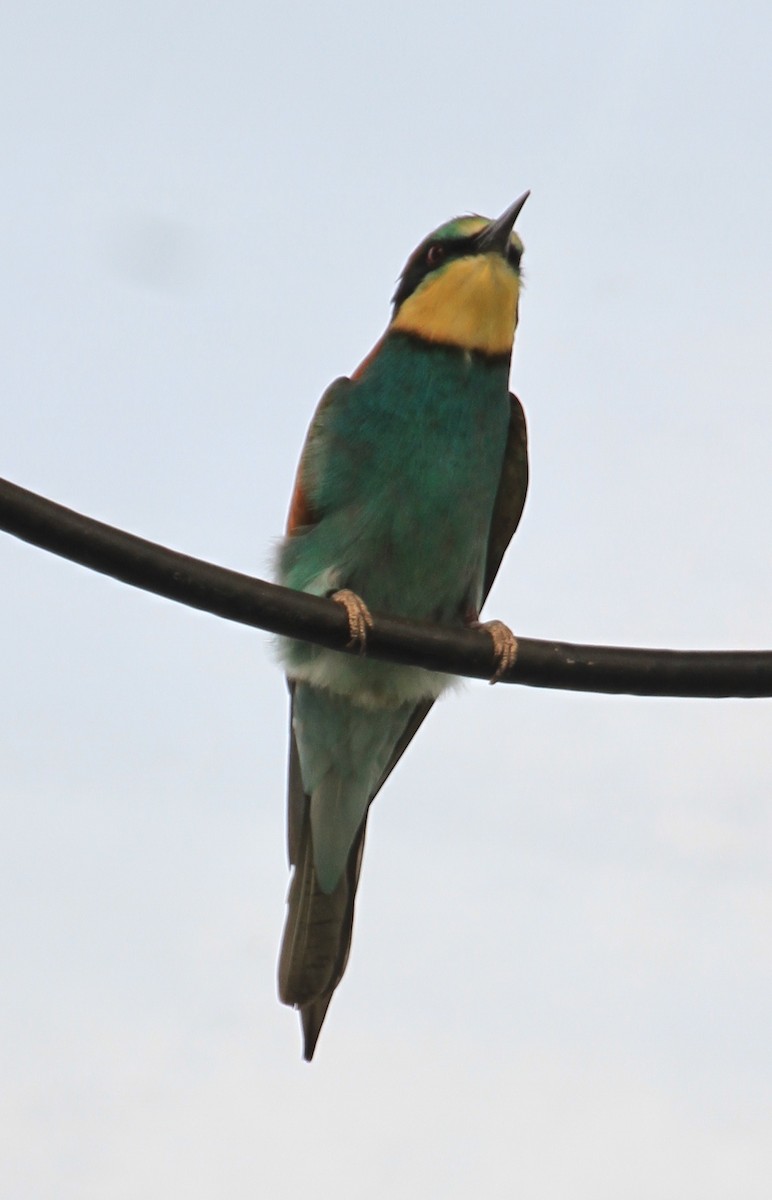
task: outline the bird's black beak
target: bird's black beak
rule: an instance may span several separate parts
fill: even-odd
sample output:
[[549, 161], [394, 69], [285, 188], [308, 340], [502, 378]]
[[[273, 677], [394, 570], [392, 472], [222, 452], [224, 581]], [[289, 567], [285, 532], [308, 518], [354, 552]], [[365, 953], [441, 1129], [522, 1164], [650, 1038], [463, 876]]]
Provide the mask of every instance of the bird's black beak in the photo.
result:
[[530, 189], [516, 200], [498, 219], [494, 221], [479, 234], [476, 240], [476, 247], [479, 253], [497, 252], [505, 256], [508, 248], [510, 235], [517, 217], [530, 194]]

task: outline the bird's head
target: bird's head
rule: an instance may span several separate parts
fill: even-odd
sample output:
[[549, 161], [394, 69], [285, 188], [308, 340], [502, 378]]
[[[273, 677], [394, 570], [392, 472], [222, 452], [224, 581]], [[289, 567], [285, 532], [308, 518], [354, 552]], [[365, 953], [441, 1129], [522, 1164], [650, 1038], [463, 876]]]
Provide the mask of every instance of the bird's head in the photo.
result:
[[514, 223], [530, 192], [526, 192], [495, 221], [476, 215], [460, 217], [441, 226], [425, 239], [408, 260], [393, 299], [394, 309], [390, 330], [412, 334], [428, 341], [494, 356], [510, 355], [517, 323], [522, 243], [513, 230]]

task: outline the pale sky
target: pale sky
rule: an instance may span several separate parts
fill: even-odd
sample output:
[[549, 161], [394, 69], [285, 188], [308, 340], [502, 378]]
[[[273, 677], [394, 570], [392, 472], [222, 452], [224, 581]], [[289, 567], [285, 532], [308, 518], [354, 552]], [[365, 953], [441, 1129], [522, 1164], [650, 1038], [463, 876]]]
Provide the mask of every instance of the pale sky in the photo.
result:
[[[535, 1200], [768, 1200], [772, 1170], [772, 701], [640, 701], [471, 684], [438, 706], [379, 799], [370, 824], [352, 955], [311, 1066], [302, 1063], [297, 1016], [276, 1001], [275, 968], [288, 877], [284, 845], [286, 694], [267, 636], [136, 592], [0, 534], [0, 807], [0, 1195], [11, 1200], [209, 1200], [314, 1196], [373, 1200], [515, 1196]], [[769, 648], [772, 643], [772, 152], [772, 17], [768, 3], [414, 4], [65, 3], [26, 2], [4, 12], [0, 42], [1, 475], [83, 512], [175, 548], [252, 574], [268, 573], [306, 427], [325, 385], [356, 366], [386, 325], [394, 282], [409, 252], [433, 226], [468, 209], [495, 216], [528, 187], [533, 193], [519, 221], [527, 279], [512, 378], [529, 416], [532, 485], [524, 519], [487, 608], [524, 636], [682, 648]]]

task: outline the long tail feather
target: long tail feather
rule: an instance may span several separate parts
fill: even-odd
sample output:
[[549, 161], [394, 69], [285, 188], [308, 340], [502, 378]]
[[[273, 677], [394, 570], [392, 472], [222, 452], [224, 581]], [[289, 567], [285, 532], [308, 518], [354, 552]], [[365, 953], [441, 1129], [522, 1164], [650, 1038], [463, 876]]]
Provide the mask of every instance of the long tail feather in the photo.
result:
[[297, 857], [288, 897], [288, 912], [280, 954], [278, 977], [280, 999], [285, 1003], [300, 1008], [304, 1035], [304, 1057], [310, 1062], [333, 993], [345, 971], [351, 943], [355, 900], [364, 846], [366, 819], [358, 832], [350, 853], [346, 868], [333, 892], [327, 895], [319, 886], [314, 868], [310, 821], [307, 815], [297, 839]]
[[[411, 714], [409, 707], [372, 714], [337, 698], [297, 690], [308, 685], [290, 683], [291, 705], [288, 798], [288, 852], [293, 871], [288, 897], [288, 911], [279, 958], [278, 983], [280, 1000], [301, 1010], [305, 1058], [310, 1061], [332, 996], [343, 976], [351, 947], [355, 899], [360, 874], [369, 806], [384, 777], [391, 769], [431, 702], [421, 705], [409, 723], [407, 739], [402, 731]], [[313, 797], [305, 791], [298, 748], [296, 718], [304, 731], [315, 789]], [[340, 790], [355, 784], [343, 799], [351, 804], [340, 804]], [[315, 832], [322, 840], [314, 846]]]

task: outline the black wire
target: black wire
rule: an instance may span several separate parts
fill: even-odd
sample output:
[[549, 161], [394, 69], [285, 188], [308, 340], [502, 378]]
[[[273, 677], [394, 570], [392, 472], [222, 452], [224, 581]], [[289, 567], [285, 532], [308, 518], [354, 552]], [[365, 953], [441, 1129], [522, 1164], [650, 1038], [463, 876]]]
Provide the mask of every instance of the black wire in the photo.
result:
[[[30, 543], [133, 586], [233, 621], [345, 651], [348, 640], [348, 621], [341, 605], [284, 588], [178, 553], [79, 514], [4, 480], [0, 480], [0, 528]], [[587, 646], [518, 637], [518, 660], [501, 682], [592, 692], [685, 697], [772, 697], [772, 651], [689, 652], [636, 648]], [[376, 616], [367, 641], [368, 656], [478, 678], [490, 678], [496, 666], [488, 634]]]

